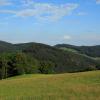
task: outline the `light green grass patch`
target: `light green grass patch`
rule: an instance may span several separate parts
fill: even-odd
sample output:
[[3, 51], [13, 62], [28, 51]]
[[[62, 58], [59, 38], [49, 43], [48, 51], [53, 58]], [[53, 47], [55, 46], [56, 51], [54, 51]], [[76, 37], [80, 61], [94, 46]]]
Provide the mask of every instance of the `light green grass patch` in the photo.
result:
[[24, 75], [11, 78], [3, 80], [0, 81], [0, 100], [100, 100], [100, 71], [94, 71], [92, 72], [73, 73], [62, 74], [46, 75], [36, 74], [34, 75]]

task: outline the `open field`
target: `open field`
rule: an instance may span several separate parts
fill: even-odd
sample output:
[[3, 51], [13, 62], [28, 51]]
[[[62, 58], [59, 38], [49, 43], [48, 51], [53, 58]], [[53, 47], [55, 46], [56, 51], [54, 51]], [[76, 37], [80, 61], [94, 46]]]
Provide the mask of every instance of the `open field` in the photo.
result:
[[74, 73], [61, 74], [49, 75], [43, 75], [39, 74], [33, 75], [24, 75], [11, 78], [3, 80], [0, 81], [0, 100], [100, 100], [100, 71], [92, 71], [94, 72], [90, 72]]

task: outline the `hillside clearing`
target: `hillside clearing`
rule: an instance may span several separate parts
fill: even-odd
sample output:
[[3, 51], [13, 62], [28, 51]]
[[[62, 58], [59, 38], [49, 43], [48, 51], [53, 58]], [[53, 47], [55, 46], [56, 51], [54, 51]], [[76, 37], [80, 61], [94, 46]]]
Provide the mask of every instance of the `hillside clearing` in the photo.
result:
[[44, 75], [38, 74], [17, 76], [17, 77], [10, 78], [3, 80], [0, 81], [0, 100], [100, 100], [100, 71], [93, 71], [91, 72], [73, 73], [62, 74], [46, 75], [42, 74]]

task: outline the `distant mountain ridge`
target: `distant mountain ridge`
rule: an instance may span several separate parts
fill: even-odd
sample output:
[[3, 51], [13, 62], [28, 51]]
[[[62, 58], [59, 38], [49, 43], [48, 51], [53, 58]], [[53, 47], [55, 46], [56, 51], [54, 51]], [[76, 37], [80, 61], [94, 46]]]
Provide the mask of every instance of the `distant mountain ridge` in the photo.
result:
[[77, 46], [66, 44], [58, 44], [54, 46], [57, 48], [69, 48], [77, 51], [82, 54], [85, 54], [92, 57], [100, 57], [100, 45], [92, 46]]
[[14, 48], [13, 44], [3, 41], [0, 41], [0, 51], [1, 53], [5, 51], [7, 52], [8, 51], [12, 51]]

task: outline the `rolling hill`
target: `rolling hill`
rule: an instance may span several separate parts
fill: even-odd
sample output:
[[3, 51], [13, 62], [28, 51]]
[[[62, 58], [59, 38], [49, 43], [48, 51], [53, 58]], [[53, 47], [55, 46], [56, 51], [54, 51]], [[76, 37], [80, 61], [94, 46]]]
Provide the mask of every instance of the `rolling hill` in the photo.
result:
[[7, 52], [9, 52], [12, 51], [10, 52], [14, 51], [15, 48], [13, 44], [3, 41], [0, 41], [0, 53]]
[[95, 71], [91, 72], [87, 72], [63, 74], [56, 74], [50, 75], [38, 74], [32, 75], [34, 74], [18, 76], [6, 79], [7, 80], [0, 80], [0, 99], [3, 100], [67, 100], [87, 100], [88, 97], [88, 100], [100, 100], [100, 71]]
[[58, 44], [54, 46], [57, 48], [64, 48], [71, 49], [80, 53], [83, 54], [93, 57], [100, 57], [100, 45], [92, 46], [77, 46], [66, 44]]
[[13, 44], [5, 42], [0, 42], [0, 45], [2, 45], [4, 46], [0, 46], [0, 50], [2, 50], [2, 52], [0, 54], [0, 77], [1, 79], [17, 75], [25, 74], [38, 73], [43, 73], [45, 74], [58, 73], [75, 72], [88, 71], [92, 70], [96, 70], [100, 69], [100, 64], [99, 60], [93, 59], [92, 57], [81, 55], [80, 53], [76, 53], [75, 50], [66, 50], [66, 51], [53, 46], [46, 45], [44, 44], [31, 42], [31, 43]]

